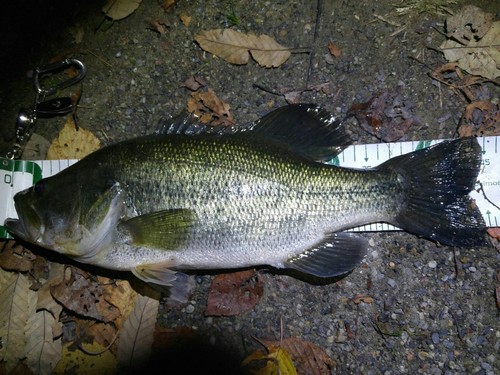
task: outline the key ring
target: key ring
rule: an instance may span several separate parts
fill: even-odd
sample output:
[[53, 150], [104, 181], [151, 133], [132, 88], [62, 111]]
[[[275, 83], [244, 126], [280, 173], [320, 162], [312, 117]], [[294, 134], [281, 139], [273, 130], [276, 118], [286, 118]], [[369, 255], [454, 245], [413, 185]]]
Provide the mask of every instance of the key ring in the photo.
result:
[[[9, 159], [16, 159], [20, 158], [25, 146], [35, 129], [37, 121], [37, 117], [51, 117], [66, 114], [75, 111], [77, 102], [70, 97], [61, 97], [45, 100], [46, 97], [53, 95], [58, 91], [76, 84], [82, 80], [86, 74], [86, 68], [82, 62], [76, 59], [64, 59], [64, 60], [35, 68], [33, 76], [33, 85], [36, 95], [34, 105], [27, 109], [21, 108], [16, 119], [16, 140], [11, 151], [5, 156]], [[73, 66], [78, 72], [75, 76], [55, 84], [49, 87], [43, 87], [41, 82], [44, 77], [55, 75]]]

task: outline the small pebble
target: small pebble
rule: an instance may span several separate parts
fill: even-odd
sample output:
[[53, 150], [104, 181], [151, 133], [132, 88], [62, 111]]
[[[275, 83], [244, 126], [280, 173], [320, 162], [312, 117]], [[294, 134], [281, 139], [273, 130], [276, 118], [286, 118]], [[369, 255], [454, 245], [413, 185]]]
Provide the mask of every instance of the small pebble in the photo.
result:
[[472, 266], [468, 268], [468, 270], [473, 273], [477, 271], [476, 267]]
[[428, 265], [429, 268], [436, 268], [437, 266], [437, 262], [434, 260], [433, 260], [429, 262]]
[[390, 278], [387, 280], [387, 284], [392, 287], [395, 287], [396, 285], [396, 281], [394, 279]]
[[186, 313], [190, 314], [194, 312], [195, 308], [192, 304], [188, 304], [190, 305], [187, 305], [185, 309]]
[[440, 338], [439, 333], [435, 332], [433, 333], [432, 333], [431, 337], [432, 341], [434, 344], [438, 344], [440, 342]]

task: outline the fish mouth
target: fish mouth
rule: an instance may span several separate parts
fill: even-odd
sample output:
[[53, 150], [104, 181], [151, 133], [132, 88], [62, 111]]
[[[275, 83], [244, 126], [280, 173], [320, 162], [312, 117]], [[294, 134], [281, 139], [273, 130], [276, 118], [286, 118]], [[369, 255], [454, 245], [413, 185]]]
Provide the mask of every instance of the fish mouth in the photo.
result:
[[16, 237], [32, 243], [38, 243], [44, 232], [44, 228], [42, 221], [40, 217], [37, 213], [35, 209], [29, 206], [25, 206], [19, 219], [9, 218], [5, 220], [4, 225], [8, 231]]

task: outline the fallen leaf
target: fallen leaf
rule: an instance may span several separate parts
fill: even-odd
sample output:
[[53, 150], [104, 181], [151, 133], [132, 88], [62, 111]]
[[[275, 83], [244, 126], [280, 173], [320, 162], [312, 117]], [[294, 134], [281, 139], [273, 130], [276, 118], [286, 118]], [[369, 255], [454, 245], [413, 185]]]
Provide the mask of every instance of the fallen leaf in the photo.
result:
[[0, 254], [0, 267], [6, 270], [11, 271], [25, 272], [30, 271], [33, 267], [33, 262], [37, 257], [29, 250], [24, 247], [20, 244], [13, 240], [5, 242], [1, 253]]
[[75, 267], [69, 266], [65, 268], [64, 277], [61, 283], [51, 286], [51, 293], [53, 297], [67, 309], [79, 315], [104, 322], [110, 322], [120, 316], [120, 312], [117, 308], [106, 301], [103, 297], [103, 291], [101, 286], [97, 281], [91, 280], [91, 275]]
[[333, 43], [331, 42], [329, 42], [328, 45], [328, 49], [331, 55], [335, 57], [340, 57], [342, 53], [340, 48]]
[[281, 340], [281, 346], [288, 351], [296, 367], [298, 374], [321, 375], [328, 375], [332, 373], [331, 371], [334, 365], [334, 363], [325, 351], [318, 346], [310, 342], [294, 337]]
[[132, 312], [128, 318], [123, 324], [120, 334], [117, 356], [119, 364], [125, 367], [139, 367], [147, 361], [151, 353], [157, 316], [159, 301], [142, 295], [138, 295]]
[[481, 9], [472, 5], [466, 5], [458, 12], [448, 17], [446, 21], [446, 26], [447, 36], [456, 40], [465, 45], [472, 41], [480, 39], [485, 35], [490, 28], [493, 20], [493, 15], [485, 12]]
[[231, 29], [215, 29], [196, 34], [195, 39], [201, 48], [233, 64], [241, 65], [248, 63], [250, 55], [263, 67], [277, 67], [283, 64], [291, 55], [291, 49], [283, 46], [278, 43], [272, 38], [264, 34], [259, 36], [252, 34], [246, 34], [235, 31]]
[[210, 287], [205, 315], [222, 316], [230, 316], [237, 315], [252, 308], [258, 303], [263, 293], [263, 285], [260, 274], [255, 269], [225, 274], [217, 275], [213, 280]]
[[[266, 345], [267, 352], [259, 350], [253, 353], [243, 360], [242, 366], [246, 367], [250, 374], [257, 375], [297, 375], [296, 369], [287, 351], [278, 345], [272, 344], [268, 346]], [[264, 367], [256, 367], [260, 362], [264, 362]]]
[[357, 294], [352, 300], [355, 304], [358, 304], [362, 302], [368, 304], [370, 304], [374, 302], [374, 298], [368, 295], [361, 294]]
[[29, 315], [29, 306], [31, 295], [35, 292], [30, 292], [28, 279], [21, 273], [10, 272], [0, 269], [0, 336], [1, 340], [0, 351], [0, 362], [4, 362], [8, 374], [12, 371], [20, 359], [24, 358], [24, 350], [26, 343], [26, 325]]
[[440, 47], [443, 52], [446, 59], [451, 62], [457, 62], [462, 69], [473, 75], [478, 75], [492, 80], [500, 76], [500, 69], [496, 68], [500, 65], [500, 51], [498, 46], [494, 40], [499, 40], [500, 36], [500, 21], [494, 23], [494, 27], [492, 27], [490, 32], [481, 40], [477, 42], [473, 41], [468, 44], [466, 48], [459, 43], [452, 40], [445, 41]]
[[191, 76], [181, 84], [181, 87], [184, 87], [192, 91], [196, 91], [201, 88], [207, 85], [207, 81], [203, 77], [195, 76]]
[[115, 357], [112, 353], [108, 351], [102, 346], [96, 343], [91, 344], [87, 344], [83, 347], [87, 352], [96, 353], [100, 353], [102, 354], [89, 355], [81, 350], [74, 350], [71, 342], [64, 345], [62, 350], [61, 359], [52, 373], [55, 375], [59, 374], [64, 375], [69, 373], [88, 374], [111, 375], [117, 374], [117, 362]]
[[396, 141], [402, 138], [413, 124], [420, 124], [419, 118], [413, 114], [414, 103], [403, 100], [396, 90], [393, 92], [385, 91], [371, 98], [368, 102], [362, 103], [353, 103], [348, 112], [348, 116], [354, 116], [358, 121], [364, 130], [385, 142], [391, 142]]
[[165, 22], [158, 20], [155, 19], [150, 21], [150, 26], [151, 24], [150, 30], [158, 32], [161, 35], [165, 34], [167, 31], [167, 30], [169, 27]]
[[47, 155], [47, 160], [70, 159], [80, 159], [94, 151], [100, 148], [100, 141], [90, 132], [84, 129], [80, 128], [76, 131], [76, 126], [73, 121], [72, 116], [68, 116], [65, 125], [56, 138], [52, 143], [49, 148]]
[[126, 320], [132, 311], [138, 294], [133, 290], [128, 281], [124, 280], [112, 280], [98, 275], [98, 280], [101, 285], [103, 293], [103, 298], [110, 304], [118, 309], [121, 314], [113, 320], [114, 325], [119, 329], [122, 325], [123, 321]]
[[[277, 341], [257, 340], [266, 348], [267, 354], [261, 351], [257, 351], [248, 356], [243, 362], [244, 366], [250, 369], [252, 374], [277, 374], [276, 369], [281, 359], [283, 368], [280, 368], [281, 371], [291, 371], [291, 365], [296, 372], [280, 372], [281, 374], [286, 373], [292, 373], [314, 375], [328, 375], [332, 373], [334, 362], [323, 349], [312, 343], [298, 338], [293, 337]], [[252, 370], [254, 366], [248, 367], [254, 361], [261, 361], [266, 360], [266, 367], [255, 370]]]
[[460, 137], [481, 136], [495, 136], [500, 135], [500, 108], [498, 104], [495, 104], [490, 101], [481, 100], [475, 101], [466, 106], [464, 113], [461, 118], [458, 130]]
[[43, 310], [36, 312], [34, 307], [27, 322], [27, 327], [26, 331], [27, 341], [25, 349], [25, 353], [28, 367], [32, 370], [34, 374], [51, 374], [61, 357], [62, 345], [62, 338], [55, 338], [53, 327], [56, 325], [56, 321], [50, 312]]
[[[499, 240], [500, 240], [500, 227], [491, 227], [487, 229], [487, 231], [488, 235]], [[499, 274], [497, 275], [500, 275], [500, 271]], [[500, 279], [498, 280], [499, 282], [500, 280]]]
[[162, 7], [165, 12], [170, 11], [173, 6], [174, 5], [175, 5], [176, 0], [163, 0], [162, 5]]
[[180, 19], [184, 26], [188, 27], [191, 21], [192, 17], [185, 14], [181, 14], [180, 17]]
[[234, 119], [229, 111], [230, 107], [229, 105], [217, 97], [213, 90], [209, 89], [205, 92], [195, 92], [191, 93], [191, 97], [188, 101], [187, 108], [188, 112], [195, 114], [199, 118], [199, 122], [206, 124], [210, 124], [214, 126], [222, 125], [223, 126], [229, 126], [235, 123]]
[[106, 15], [108, 17], [115, 21], [122, 19], [128, 16], [134, 12], [138, 8], [142, 1], [143, 0], [107, 0], [105, 5], [102, 8], [102, 10]]

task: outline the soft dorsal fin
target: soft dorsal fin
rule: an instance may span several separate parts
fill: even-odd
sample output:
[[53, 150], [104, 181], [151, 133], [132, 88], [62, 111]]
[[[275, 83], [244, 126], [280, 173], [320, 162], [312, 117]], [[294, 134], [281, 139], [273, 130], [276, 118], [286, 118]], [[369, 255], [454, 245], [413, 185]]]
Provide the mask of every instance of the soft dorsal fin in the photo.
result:
[[271, 139], [292, 151], [300, 154], [311, 160], [322, 162], [327, 162], [340, 153], [344, 148], [350, 144], [350, 139], [342, 125], [341, 121], [337, 119], [330, 113], [319, 106], [314, 104], [294, 104], [281, 107], [269, 113], [257, 121], [245, 131], [250, 131], [253, 135], [257, 135], [263, 138]]

